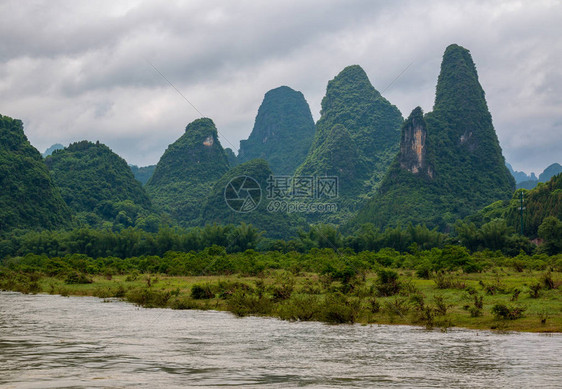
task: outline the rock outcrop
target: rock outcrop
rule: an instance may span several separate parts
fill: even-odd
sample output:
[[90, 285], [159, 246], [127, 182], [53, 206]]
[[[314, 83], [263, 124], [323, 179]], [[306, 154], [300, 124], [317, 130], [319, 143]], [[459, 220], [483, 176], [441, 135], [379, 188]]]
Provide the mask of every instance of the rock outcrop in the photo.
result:
[[428, 164], [427, 157], [427, 132], [425, 120], [423, 118], [423, 110], [418, 106], [411, 114], [403, 126], [400, 147], [399, 160], [401, 168], [405, 169], [415, 174], [424, 174], [433, 179], [433, 168]]

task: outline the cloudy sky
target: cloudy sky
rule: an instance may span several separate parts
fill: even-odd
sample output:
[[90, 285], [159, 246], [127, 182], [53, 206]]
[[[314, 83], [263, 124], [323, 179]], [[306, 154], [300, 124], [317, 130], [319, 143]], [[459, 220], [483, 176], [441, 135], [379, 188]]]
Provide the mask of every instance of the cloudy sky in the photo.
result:
[[[308, 0], [142, 1], [40, 1], [0, 0], [0, 114], [23, 119], [28, 138], [41, 151], [54, 143], [67, 143], [85, 139], [104, 142], [129, 162], [139, 165], [155, 164], [167, 146], [180, 136], [187, 124], [202, 115], [212, 118], [219, 129], [222, 146], [238, 149], [239, 141], [248, 137], [260, 104], [266, 91], [284, 84], [303, 92], [317, 121], [327, 82], [347, 65], [358, 64], [364, 68], [374, 86], [406, 115], [417, 105], [430, 112], [442, 54], [447, 45], [455, 42], [469, 49], [477, 66], [504, 154], [516, 170], [541, 172], [548, 164], [562, 161], [562, 3], [558, 1], [438, 1]], [[159, 74], [158, 70], [195, 106], [196, 110]]]

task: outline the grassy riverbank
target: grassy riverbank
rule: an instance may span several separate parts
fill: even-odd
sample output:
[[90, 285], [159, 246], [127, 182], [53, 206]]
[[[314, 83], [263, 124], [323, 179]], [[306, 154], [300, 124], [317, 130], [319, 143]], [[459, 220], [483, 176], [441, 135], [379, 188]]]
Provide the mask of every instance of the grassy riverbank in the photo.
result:
[[533, 270], [508, 267], [493, 267], [483, 272], [467, 273], [461, 270], [424, 273], [405, 269], [381, 268], [376, 271], [362, 271], [346, 274], [346, 270], [327, 272], [288, 271], [281, 269], [264, 269], [254, 275], [173, 276], [162, 274], [142, 274], [135, 270], [124, 274], [91, 275], [74, 271], [51, 275], [35, 271], [12, 270], [7, 268], [0, 269], [0, 289], [32, 293], [93, 296], [104, 298], [116, 297], [144, 307], [163, 307], [175, 309], [209, 309], [229, 311], [238, 316], [254, 315], [271, 316], [287, 320], [312, 320], [330, 323], [356, 323], [405, 324], [444, 328], [457, 327], [538, 332], [562, 332], [562, 274], [554, 269]]

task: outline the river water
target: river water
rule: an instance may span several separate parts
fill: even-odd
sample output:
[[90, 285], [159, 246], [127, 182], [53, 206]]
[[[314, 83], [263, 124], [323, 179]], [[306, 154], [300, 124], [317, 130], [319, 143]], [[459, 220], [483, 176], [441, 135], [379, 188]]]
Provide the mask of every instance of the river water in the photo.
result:
[[446, 332], [426, 330], [408, 326], [327, 325], [313, 322], [288, 322], [267, 318], [237, 318], [228, 313], [211, 311], [185, 311], [140, 308], [118, 300], [105, 301], [91, 297], [64, 297], [53, 295], [23, 295], [18, 293], [0, 292], [0, 388], [79, 388], [126, 387], [155, 388], [236, 386], [241, 387], [419, 387], [507, 387], [511, 388], [562, 387], [562, 335], [544, 335], [521, 333], [500, 334], [491, 332], [453, 329]]

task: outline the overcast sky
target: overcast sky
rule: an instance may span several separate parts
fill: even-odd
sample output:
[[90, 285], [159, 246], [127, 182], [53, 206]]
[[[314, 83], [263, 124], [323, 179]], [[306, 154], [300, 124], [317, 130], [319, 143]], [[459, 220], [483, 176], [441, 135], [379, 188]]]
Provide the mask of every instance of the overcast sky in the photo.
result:
[[[517, 170], [540, 172], [549, 164], [562, 161], [562, 6], [560, 1], [375, 1], [371, 0], [225, 1], [41, 1], [0, 0], [0, 114], [23, 119], [27, 137], [41, 152], [53, 143], [66, 144], [83, 139], [104, 142], [129, 162], [140, 166], [156, 163], [168, 145], [181, 136], [186, 125], [203, 114], [216, 122], [222, 145], [238, 150], [240, 140], [248, 137], [264, 93], [284, 84], [304, 93], [316, 121], [319, 117], [320, 105], [328, 81], [347, 65], [358, 64], [364, 68], [374, 86], [406, 116], [419, 104], [427, 113], [432, 108], [442, 52], [452, 42], [471, 50], [506, 160]], [[152, 66], [156, 68], [198, 109], [194, 109]]]

